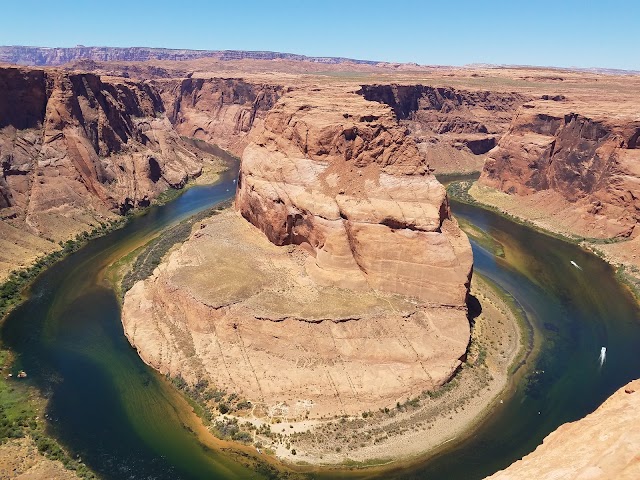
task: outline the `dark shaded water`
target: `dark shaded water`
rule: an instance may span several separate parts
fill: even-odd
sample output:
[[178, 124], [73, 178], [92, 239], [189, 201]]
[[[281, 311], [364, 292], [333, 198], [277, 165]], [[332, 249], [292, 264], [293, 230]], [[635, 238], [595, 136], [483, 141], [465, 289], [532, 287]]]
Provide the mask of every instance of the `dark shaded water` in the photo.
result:
[[178, 397], [171, 387], [141, 361], [123, 335], [119, 305], [114, 293], [101, 279], [105, 267], [167, 226], [231, 197], [235, 190], [236, 167], [225, 173], [217, 186], [192, 187], [176, 200], [162, 207], [153, 207], [144, 215], [136, 218], [123, 228], [96, 240], [42, 274], [32, 287], [31, 298], [8, 317], [2, 328], [2, 342], [18, 354], [18, 367], [29, 372], [29, 381], [34, 382], [49, 398], [50, 431], [102, 477], [109, 479], [135, 479], [262, 478], [233, 462], [224, 454], [204, 448], [183, 424], [183, 412], [175, 406]]
[[[418, 465], [388, 473], [386, 478], [425, 479], [480, 479], [501, 469], [535, 449], [549, 433], [563, 423], [576, 420], [595, 410], [613, 392], [631, 380], [640, 377], [640, 363], [637, 353], [640, 342], [640, 309], [628, 291], [616, 281], [613, 269], [603, 261], [573, 245], [534, 231], [477, 207], [451, 202], [455, 216], [465, 219], [504, 245], [505, 258], [496, 257], [472, 242], [474, 254], [474, 271], [486, 276], [511, 294], [525, 311], [540, 344], [540, 351], [523, 366], [523, 380], [517, 383], [510, 399], [499, 405], [487, 420], [470, 437], [438, 456]], [[607, 359], [601, 369], [598, 359], [602, 345], [607, 347]], [[576, 262], [583, 270], [571, 265], [571, 261]]]
[[[186, 427], [176, 392], [142, 362], [123, 336], [118, 303], [113, 293], [101, 280], [103, 268], [167, 226], [233, 195], [236, 170], [231, 171], [214, 187], [194, 187], [166, 206], [156, 207], [118, 231], [94, 241], [41, 275], [33, 286], [31, 299], [13, 312], [2, 327], [2, 341], [17, 353], [19, 365], [49, 398], [50, 431], [104, 478], [165, 479], [261, 478], [224, 454], [204, 447]], [[526, 312], [541, 341], [540, 354], [523, 367], [525, 375], [509, 399], [497, 409], [472, 436], [438, 456], [404, 469], [355, 474], [359, 477], [460, 479], [482, 478], [534, 449], [544, 436], [564, 422], [574, 420], [594, 410], [610, 394], [631, 379], [640, 377], [636, 348], [640, 345], [640, 311], [630, 295], [616, 282], [610, 266], [574, 246], [543, 235], [483, 210], [453, 203], [454, 211], [503, 244], [506, 257], [498, 259], [474, 244], [475, 268], [514, 296]], [[602, 345], [607, 347], [607, 361], [601, 369], [597, 359]], [[353, 476], [348, 472], [333, 472], [319, 477]], [[571, 259], [584, 269], [580, 270], [571, 265]]]

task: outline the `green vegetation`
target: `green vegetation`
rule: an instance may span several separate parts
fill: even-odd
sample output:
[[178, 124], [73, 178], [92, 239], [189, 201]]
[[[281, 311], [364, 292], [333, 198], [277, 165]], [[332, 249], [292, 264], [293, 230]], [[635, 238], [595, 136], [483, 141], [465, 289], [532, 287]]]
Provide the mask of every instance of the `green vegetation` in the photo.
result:
[[127, 218], [122, 217], [109, 223], [102, 223], [91, 231], [79, 234], [73, 239], [63, 242], [59, 242], [61, 249], [50, 253], [37, 259], [30, 267], [12, 272], [7, 279], [0, 287], [0, 319], [4, 318], [12, 309], [23, 301], [23, 292], [37, 276], [47, 268], [51, 266], [69, 254], [78, 250], [89, 241], [122, 226], [127, 222]]
[[450, 183], [447, 188], [447, 193], [450, 198], [461, 203], [470, 205], [490, 211], [511, 221], [514, 223], [525, 226], [545, 235], [573, 244], [578, 244], [583, 241], [589, 241], [589, 238], [581, 237], [574, 235], [564, 235], [549, 231], [538, 226], [532, 222], [510, 214], [501, 210], [496, 207], [479, 202], [468, 193], [475, 181], [464, 180]]
[[[210, 388], [209, 380], [203, 379], [199, 380], [195, 385], [191, 386], [179, 375], [176, 377], [166, 377], [178, 390], [184, 394], [187, 400], [194, 409], [195, 413], [201, 418], [206, 425], [210, 425], [216, 411], [223, 415], [252, 408], [252, 403], [246, 400], [241, 399], [234, 393], [228, 395], [226, 391], [215, 388]], [[237, 441], [224, 429], [217, 428], [217, 421], [212, 431], [220, 438], [230, 438]]]
[[175, 188], [168, 188], [159, 194], [153, 202], [153, 205], [157, 205], [159, 206], [167, 204], [176, 199], [186, 192], [186, 188], [177, 189]]
[[477, 171], [478, 172], [470, 172], [466, 173], [460, 172], [453, 172], [442, 174], [436, 174], [437, 180], [446, 187], [453, 182], [470, 181], [472, 182], [479, 179], [481, 172]]
[[10, 361], [11, 360], [9, 352], [5, 350], [0, 350], [0, 363], [3, 373], [0, 379], [0, 443], [4, 443], [7, 439], [24, 437], [30, 429], [35, 427], [36, 410], [33, 404], [29, 400], [29, 393], [25, 387], [23, 380], [12, 377], [7, 377], [5, 372], [9, 371]]
[[342, 462], [341, 466], [348, 467], [354, 469], [368, 468], [373, 467], [386, 465], [392, 462], [392, 460], [386, 459], [373, 458], [365, 461], [357, 461], [350, 459], [346, 459]]
[[627, 286], [638, 302], [640, 303], [640, 271], [637, 267], [632, 265], [628, 266], [620, 265], [616, 270], [615, 275], [618, 281]]
[[[507, 308], [514, 316], [517, 322], [522, 346], [518, 354], [509, 367], [509, 376], [513, 376], [526, 362], [535, 349], [535, 333], [534, 328], [528, 317], [526, 312], [523, 307], [516, 298], [498, 284], [489, 278], [478, 273], [474, 273], [505, 303]], [[476, 365], [483, 364], [487, 353], [486, 346], [482, 344], [478, 344], [479, 350], [479, 356], [475, 363]]]
[[435, 390], [425, 392], [428, 397], [433, 399], [438, 398], [442, 396], [448, 392], [456, 388], [459, 382], [459, 376], [454, 376], [451, 380], [444, 384], [442, 386]]
[[611, 244], [626, 241], [629, 239], [619, 237], [599, 238], [581, 236], [573, 234], [561, 234], [542, 228], [530, 221], [503, 211], [494, 206], [479, 202], [468, 193], [475, 182], [470, 180], [463, 180], [461, 181], [454, 181], [447, 186], [447, 193], [450, 198], [461, 203], [472, 205], [497, 214], [517, 224], [525, 226], [545, 235], [573, 244], [579, 244], [583, 243], [594, 244]]
[[[515, 223], [525, 226], [543, 234], [587, 249], [597, 256], [608, 262], [605, 254], [596, 245], [607, 245], [628, 241], [628, 238], [618, 237], [601, 238], [585, 237], [572, 234], [560, 234], [542, 228], [529, 221], [505, 212], [493, 206], [478, 202], [469, 194], [469, 190], [473, 185], [475, 181], [467, 180], [451, 182], [447, 187], [447, 192], [450, 198], [461, 203], [467, 204], [490, 211]], [[617, 269], [616, 276], [619, 282], [628, 287], [638, 302], [640, 302], [640, 269], [634, 266], [614, 265]], [[462, 229], [482, 246], [498, 255], [501, 249], [494, 252], [493, 242], [487, 243], [483, 235], [477, 235], [476, 230], [463, 220], [458, 219]]]
[[0, 366], [3, 373], [0, 377], [0, 444], [16, 438], [32, 437], [40, 453], [49, 459], [60, 461], [67, 469], [75, 471], [80, 478], [89, 479], [96, 478], [86, 465], [74, 459], [61, 447], [57, 441], [46, 434], [44, 423], [41, 419], [44, 408], [44, 403], [38, 396], [34, 388], [30, 387], [26, 380], [17, 378], [15, 374], [11, 377], [5, 376], [4, 372], [9, 371], [12, 359], [10, 353], [5, 350], [0, 350]]
[[225, 418], [215, 422], [214, 431], [219, 438], [232, 440], [247, 444], [253, 442], [253, 435], [245, 430], [241, 428], [237, 418]]
[[472, 225], [470, 222], [463, 218], [457, 218], [460, 228], [480, 246], [492, 254], [492, 255], [504, 258], [505, 254], [503, 245], [490, 235]]
[[[96, 478], [86, 465], [72, 458], [60, 445], [57, 441], [46, 434], [44, 423], [41, 419], [44, 411], [44, 402], [33, 387], [30, 387], [27, 380], [18, 378], [15, 371], [10, 376], [3, 374], [10, 371], [12, 362], [11, 353], [6, 350], [0, 350], [0, 364], [3, 373], [0, 377], [0, 444], [14, 438], [31, 437], [35, 443], [40, 453], [49, 459], [61, 461], [66, 468], [75, 471], [79, 477], [87, 479]], [[59, 241], [60, 249], [38, 258], [30, 267], [12, 272], [4, 283], [0, 287], [0, 319], [4, 319], [10, 311], [25, 300], [24, 293], [39, 274], [68, 255], [78, 250], [88, 242], [122, 226], [129, 220], [127, 216], [108, 222], [102, 222], [90, 232], [84, 232], [65, 242]]]
[[[46, 402], [35, 388], [30, 385], [27, 379], [17, 378], [17, 371], [9, 374], [12, 362], [11, 353], [6, 350], [0, 350], [0, 440], [1, 444], [16, 438], [31, 437], [41, 454], [52, 460], [59, 460], [67, 469], [75, 471], [79, 477], [89, 479], [96, 478], [86, 465], [72, 458], [58, 442], [46, 433], [44, 415]], [[12, 272], [7, 279], [0, 287], [0, 319], [4, 319], [8, 313], [25, 299], [25, 293], [32, 282], [45, 270], [72, 253], [77, 251], [90, 241], [125, 225], [136, 214], [130, 213], [125, 216], [109, 222], [102, 222], [91, 231], [78, 234], [75, 238], [59, 243], [60, 249], [38, 258], [30, 267]], [[169, 248], [182, 239], [186, 239], [191, 230], [193, 223], [217, 212], [207, 211], [199, 214], [171, 229], [174, 237], [163, 240], [159, 237], [145, 252], [142, 271], [150, 273], [155, 266], [148, 270], [149, 266], [158, 261]], [[203, 393], [207, 386], [199, 384], [190, 389], [183, 380], [182, 389], [189, 389], [190, 397]], [[208, 408], [203, 407], [197, 402], [190, 402], [196, 407], [196, 411], [203, 419], [212, 418]], [[169, 190], [159, 199], [165, 203], [177, 197], [181, 191]], [[215, 390], [209, 390], [210, 397], [221, 402], [226, 393]], [[143, 248], [131, 253], [125, 261], [138, 257]], [[238, 441], [246, 441], [246, 433], [236, 435]], [[247, 401], [241, 406], [246, 408]]]

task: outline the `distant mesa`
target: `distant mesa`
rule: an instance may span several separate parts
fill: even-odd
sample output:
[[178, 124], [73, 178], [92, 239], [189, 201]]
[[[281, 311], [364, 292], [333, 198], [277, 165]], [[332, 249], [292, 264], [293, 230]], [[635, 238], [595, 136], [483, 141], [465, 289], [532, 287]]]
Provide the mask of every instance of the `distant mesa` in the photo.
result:
[[225, 61], [249, 59], [256, 60], [288, 60], [330, 64], [349, 63], [364, 65], [375, 65], [383, 62], [335, 57], [315, 57], [296, 54], [265, 51], [175, 49], [138, 47], [123, 48], [117, 47], [88, 47], [81, 44], [74, 47], [45, 47], [23, 46], [0, 46], [0, 62], [34, 66], [56, 66], [79, 60], [89, 60], [105, 62], [114, 61], [139, 62], [158, 60], [183, 61], [207, 58]]

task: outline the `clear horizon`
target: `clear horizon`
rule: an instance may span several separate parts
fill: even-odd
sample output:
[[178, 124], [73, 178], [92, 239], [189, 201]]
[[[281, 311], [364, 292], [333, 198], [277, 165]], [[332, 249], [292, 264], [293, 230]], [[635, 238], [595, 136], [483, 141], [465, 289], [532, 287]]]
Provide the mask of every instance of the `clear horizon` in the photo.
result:
[[457, 66], [479, 64], [640, 70], [640, 61], [635, 50], [640, 43], [640, 31], [635, 24], [640, 15], [640, 2], [621, 0], [602, 2], [568, 0], [564, 2], [541, 0], [534, 5], [516, 5], [512, 2], [497, 1], [483, 2], [460, 1], [446, 5], [439, 2], [399, 1], [392, 4], [378, 0], [345, 3], [332, 0], [312, 5], [284, 0], [276, 6], [265, 7], [263, 2], [247, 1], [240, 6], [207, 4], [177, 11], [175, 3], [164, 0], [129, 3], [122, 0], [112, 0], [108, 7], [97, 11], [76, 0], [61, 0], [55, 3], [24, 0], [18, 4], [5, 5], [0, 32], [0, 44], [10, 46], [73, 47], [78, 45], [102, 47], [143, 47], [177, 49], [271, 51], [318, 57], [341, 57], [363, 60]]

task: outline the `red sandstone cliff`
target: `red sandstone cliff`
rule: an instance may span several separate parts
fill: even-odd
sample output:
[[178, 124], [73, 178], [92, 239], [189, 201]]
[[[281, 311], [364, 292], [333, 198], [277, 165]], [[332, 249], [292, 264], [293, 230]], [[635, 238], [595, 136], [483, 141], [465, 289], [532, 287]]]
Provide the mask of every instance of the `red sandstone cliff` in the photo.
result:
[[18, 68], [0, 68], [0, 161], [2, 168], [0, 179], [0, 208], [3, 254], [0, 259], [2, 273], [43, 252], [56, 248], [57, 242], [100, 224], [116, 212], [124, 212], [133, 207], [149, 205], [150, 200], [169, 187], [181, 187], [189, 177], [200, 173], [205, 155], [182, 142], [166, 115], [162, 100], [156, 89], [146, 82], [96, 76], [92, 74]]
[[0, 257], [0, 270], [6, 272], [42, 253], [56, 248], [57, 242], [100, 224], [116, 213], [122, 213], [134, 207], [145, 206], [160, 193], [170, 187], [181, 188], [189, 177], [198, 175], [208, 155], [182, 140], [182, 136], [209, 141], [240, 155], [245, 145], [248, 132], [263, 121], [264, 115], [275, 103], [282, 92], [282, 87], [233, 79], [212, 78], [204, 79], [193, 78], [147, 81], [57, 70], [8, 67], [0, 69], [0, 161], [3, 169], [0, 178], [0, 224], [7, 254]]
[[409, 128], [416, 139], [420, 150], [426, 157], [437, 174], [454, 172], [477, 171], [481, 169], [485, 159], [484, 154], [493, 148], [507, 129], [518, 108], [532, 97], [519, 93], [479, 90], [475, 91], [445, 87], [437, 87], [426, 85], [378, 85], [363, 85], [359, 92], [365, 99], [382, 103], [390, 106], [401, 124]]
[[69, 74], [60, 72], [7, 68], [0, 70], [0, 154], [3, 168], [0, 207], [11, 207], [14, 215], [27, 215], [32, 228], [38, 223], [34, 216], [55, 211], [117, 209], [124, 211], [134, 206], [148, 204], [151, 197], [170, 186], [181, 186], [189, 175], [195, 175], [201, 170], [198, 156], [183, 145], [164, 114], [163, 102], [152, 87], [146, 83], [99, 77], [91, 74]]
[[268, 84], [247, 82], [241, 79], [221, 78], [188, 78], [163, 82], [154, 82], [167, 108], [167, 114], [176, 131], [181, 135], [211, 142], [240, 156], [247, 142], [246, 137], [249, 131], [263, 120], [265, 113], [271, 109], [284, 90], [282, 86]]
[[480, 182], [518, 197], [526, 197], [545, 190], [567, 202], [563, 215], [572, 219], [571, 233], [593, 237], [630, 236], [640, 218], [640, 152], [638, 139], [640, 135], [640, 117], [637, 112], [626, 111], [621, 104], [587, 104], [539, 100], [525, 104], [517, 114], [508, 130], [495, 149], [490, 152]]
[[445, 190], [431, 173], [412, 136], [399, 125], [387, 105], [368, 101], [354, 93], [339, 89], [290, 93], [283, 97], [267, 116], [263, 127], [252, 134], [252, 141], [243, 154], [236, 204], [243, 216], [262, 230], [274, 244], [305, 244], [314, 255], [307, 263], [307, 271], [317, 282], [357, 289], [370, 288], [417, 297], [422, 301], [464, 308], [472, 260], [469, 242], [451, 217]]

